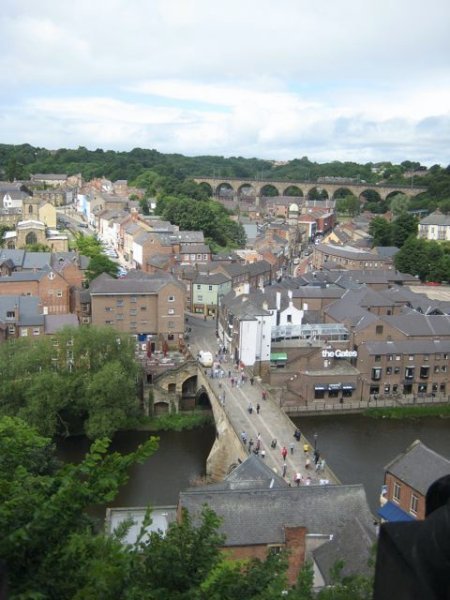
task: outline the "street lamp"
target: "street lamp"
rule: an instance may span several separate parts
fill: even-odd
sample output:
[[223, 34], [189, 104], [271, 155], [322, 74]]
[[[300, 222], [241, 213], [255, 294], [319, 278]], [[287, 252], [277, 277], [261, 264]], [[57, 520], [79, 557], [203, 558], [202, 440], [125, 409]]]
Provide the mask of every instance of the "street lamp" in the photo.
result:
[[315, 432], [313, 436], [314, 438], [314, 449], [316, 452], [317, 448], [317, 442], [318, 434], [316, 433]]

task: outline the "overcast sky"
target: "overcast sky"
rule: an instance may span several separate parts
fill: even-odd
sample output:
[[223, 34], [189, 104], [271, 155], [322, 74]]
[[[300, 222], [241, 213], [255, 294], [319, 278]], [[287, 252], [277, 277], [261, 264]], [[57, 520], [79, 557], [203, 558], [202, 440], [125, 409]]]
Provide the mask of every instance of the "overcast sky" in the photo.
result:
[[2, 0], [0, 15], [0, 71], [3, 89], [0, 98], [0, 143], [26, 143], [49, 148], [85, 146], [90, 149], [129, 150], [136, 146], [189, 155], [214, 154], [286, 160], [307, 156], [314, 161], [351, 160], [359, 162], [416, 160], [426, 165], [450, 163], [450, 1], [444, 0], [213, 0]]

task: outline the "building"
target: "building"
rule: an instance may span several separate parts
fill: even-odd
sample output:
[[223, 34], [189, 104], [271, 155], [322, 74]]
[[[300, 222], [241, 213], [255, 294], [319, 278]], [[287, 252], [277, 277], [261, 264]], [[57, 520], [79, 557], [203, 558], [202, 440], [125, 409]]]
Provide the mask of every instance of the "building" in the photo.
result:
[[42, 314], [61, 314], [70, 312], [70, 287], [68, 283], [59, 273], [52, 269], [40, 269], [35, 272], [30, 271], [14, 272], [10, 275], [0, 277], [0, 297], [14, 295], [34, 296], [39, 298], [42, 305]]
[[231, 281], [226, 275], [219, 273], [214, 274], [197, 274], [191, 283], [192, 291], [190, 295], [192, 303], [190, 310], [195, 313], [211, 316], [216, 316], [217, 312], [217, 308], [220, 303], [221, 298], [231, 291]]
[[91, 321], [94, 326], [111, 326], [122, 332], [133, 334], [144, 340], [150, 339], [159, 349], [165, 341], [172, 346], [177, 346], [184, 333], [184, 321], [185, 289], [182, 284], [169, 275], [154, 276], [141, 272], [131, 272], [122, 279], [115, 279], [104, 273], [99, 276], [92, 281], [89, 288], [91, 304]]
[[44, 315], [42, 309], [42, 305], [38, 297], [29, 295], [0, 295], [0, 342], [20, 337], [25, 337], [40, 336], [44, 334]]
[[206, 503], [222, 520], [219, 532], [225, 535], [224, 552], [233, 559], [266, 558], [269, 552], [288, 551], [288, 580], [290, 585], [295, 583], [299, 572], [307, 559], [313, 562], [315, 577], [315, 588], [331, 584], [330, 570], [338, 560], [344, 560], [344, 575], [369, 573], [367, 563], [375, 537], [373, 522], [362, 485], [322, 485], [291, 487], [259, 458], [252, 454], [220, 483], [199, 487], [179, 493], [178, 519], [182, 518], [181, 509], [187, 509], [195, 523], [201, 513], [202, 508]]
[[429, 240], [446, 241], [450, 240], [450, 215], [445, 215], [438, 210], [433, 213], [420, 220], [418, 227], [418, 237]]
[[378, 512], [379, 516], [386, 521], [400, 521], [421, 520], [425, 519], [425, 499], [427, 491], [431, 484], [438, 479], [450, 474], [450, 460], [439, 454], [425, 445], [420, 440], [416, 440], [409, 447], [390, 462], [385, 468], [384, 488], [380, 501], [382, 505]]
[[356, 269], [393, 269], [393, 263], [392, 256], [387, 257], [365, 248], [357, 248], [349, 245], [341, 246], [320, 243], [315, 245], [312, 257], [312, 264], [314, 269], [330, 268], [349, 269], [349, 270]]

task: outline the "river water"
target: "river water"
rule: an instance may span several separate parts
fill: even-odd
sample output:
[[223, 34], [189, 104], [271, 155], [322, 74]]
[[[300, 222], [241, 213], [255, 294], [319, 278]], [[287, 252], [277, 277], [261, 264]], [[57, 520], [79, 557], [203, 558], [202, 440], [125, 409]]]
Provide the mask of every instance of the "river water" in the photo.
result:
[[[294, 420], [312, 444], [317, 433], [317, 446], [323, 457], [342, 483], [364, 483], [368, 501], [373, 513], [377, 511], [380, 491], [384, 478], [384, 466], [410, 445], [414, 440], [419, 439], [440, 454], [450, 458], [450, 419], [395, 420], [375, 419], [353, 415], [333, 417], [309, 417]], [[160, 449], [144, 463], [131, 469], [129, 482], [124, 486], [111, 506], [176, 505], [180, 491], [192, 485], [193, 481], [204, 474], [207, 457], [214, 441], [215, 427], [206, 427], [201, 429], [179, 432], [161, 432], [154, 434], [160, 436]], [[78, 462], [89, 448], [89, 441], [83, 437], [75, 437], [58, 442], [58, 455], [65, 461]], [[129, 452], [151, 435], [146, 432], [127, 432], [117, 433], [110, 448], [123, 453]]]
[[374, 419], [357, 415], [313, 417], [294, 419], [294, 421], [312, 444], [317, 433], [317, 447], [342, 484], [363, 483], [370, 507], [374, 513], [379, 507], [380, 490], [384, 480], [384, 467], [418, 438], [430, 448], [450, 459], [450, 419], [427, 418], [414, 420]]

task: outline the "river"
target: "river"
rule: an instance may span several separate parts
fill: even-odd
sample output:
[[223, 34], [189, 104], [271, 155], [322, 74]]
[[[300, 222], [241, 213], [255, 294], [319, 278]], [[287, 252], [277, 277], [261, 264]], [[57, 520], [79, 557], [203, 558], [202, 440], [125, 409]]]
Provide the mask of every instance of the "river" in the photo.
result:
[[[324, 458], [342, 483], [364, 483], [368, 501], [373, 513], [377, 510], [380, 490], [384, 476], [384, 466], [417, 439], [444, 456], [450, 458], [450, 420], [429, 418], [420, 420], [399, 420], [375, 419], [353, 415], [332, 417], [309, 417], [295, 420], [301, 430], [312, 443], [317, 432], [317, 446]], [[124, 486], [111, 506], [173, 505], [177, 503], [179, 491], [191, 486], [193, 481], [204, 474], [207, 457], [214, 441], [214, 427], [177, 432], [161, 432], [153, 434], [160, 436], [160, 449], [142, 465], [136, 465], [131, 469], [129, 482]], [[88, 440], [83, 437], [75, 437], [58, 442], [58, 454], [64, 461], [78, 462], [90, 446]], [[144, 432], [128, 432], [118, 433], [114, 438], [111, 448], [122, 453], [131, 451], [151, 434]]]
[[413, 442], [418, 439], [435, 451], [450, 459], [450, 419], [427, 418], [414, 420], [374, 419], [357, 415], [314, 417], [293, 419], [312, 444], [315, 432], [317, 436], [317, 446], [322, 456], [342, 483], [363, 483], [365, 488], [370, 507], [375, 514], [379, 506], [380, 490], [384, 480], [384, 467]]

